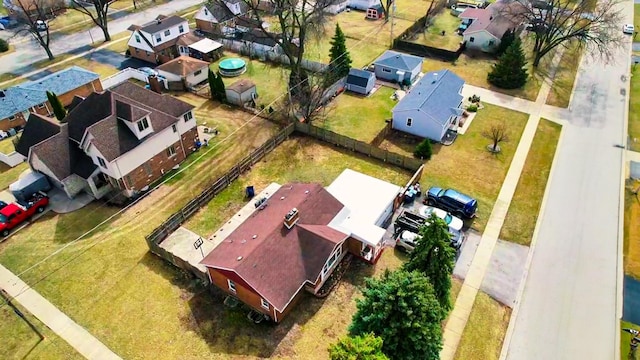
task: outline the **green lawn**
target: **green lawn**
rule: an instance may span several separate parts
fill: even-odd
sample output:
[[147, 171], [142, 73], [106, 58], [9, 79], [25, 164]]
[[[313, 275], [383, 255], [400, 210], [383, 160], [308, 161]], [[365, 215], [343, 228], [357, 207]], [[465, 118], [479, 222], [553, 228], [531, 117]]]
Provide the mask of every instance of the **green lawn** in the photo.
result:
[[634, 193], [640, 186], [640, 182], [633, 182], [625, 188], [625, 203], [624, 226], [624, 266], [625, 274], [630, 275], [639, 280], [640, 280], [640, 197]]
[[620, 343], [621, 353], [620, 351], [621, 360], [627, 360], [630, 347], [631, 334], [624, 331], [622, 329], [627, 328], [632, 328], [640, 331], [640, 326], [638, 325], [623, 321], [621, 321], [621, 334]]
[[636, 29], [640, 28], [640, 4], [634, 4], [634, 26]]
[[69, 359], [82, 359], [84, 358], [63, 340], [53, 333], [50, 329], [40, 322], [14, 301], [14, 305], [25, 317], [44, 337], [43, 339], [30, 327], [28, 323], [17, 315], [9, 306], [4, 305], [4, 299], [0, 298], [3, 302], [3, 305], [0, 309], [0, 339], [2, 339], [2, 347], [0, 347], [0, 354], [4, 360], [9, 360], [42, 359], [46, 360]]
[[[480, 109], [465, 135], [459, 135], [454, 144], [450, 146], [433, 145], [434, 154], [431, 160], [426, 163], [421, 183], [423, 189], [427, 189], [431, 186], [436, 186], [456, 189], [477, 199], [479, 203], [478, 208], [478, 215], [471, 226], [479, 231], [483, 231], [503, 182], [527, 121], [529, 115], [484, 103], [485, 109]], [[485, 147], [491, 142], [482, 136], [482, 131], [501, 121], [506, 121], [508, 134], [511, 141], [501, 144], [502, 152], [496, 156], [489, 153]], [[403, 136], [397, 133], [390, 135], [379, 147], [411, 157], [418, 141]]]
[[225, 85], [228, 86], [242, 79], [249, 79], [255, 83], [257, 92], [259, 96], [257, 102], [259, 106], [263, 104], [267, 106], [274, 101], [279, 100], [284, 100], [286, 95], [289, 76], [289, 71], [285, 67], [269, 63], [264, 63], [257, 60], [251, 60], [247, 57], [241, 56], [227, 51], [224, 56], [219, 60], [209, 65], [212, 71], [217, 72], [220, 61], [229, 58], [242, 58], [246, 63], [247, 70], [243, 75], [229, 78], [223, 77]]
[[13, 152], [15, 152], [15, 148], [13, 144], [12, 140], [16, 138], [14, 135], [13, 137], [11, 137], [0, 140], [0, 153], [7, 154], [7, 155]]
[[4, 4], [0, 3], [0, 16], [4, 16], [8, 14], [7, 9], [2, 5]]
[[[433, 19], [433, 23], [421, 34], [417, 34], [417, 38], [410, 40], [412, 42], [438, 48], [454, 51], [458, 50], [463, 39], [461, 35], [458, 35], [457, 30], [461, 23], [461, 19], [451, 14], [449, 8], [445, 8]], [[446, 35], [441, 35], [443, 30]]]
[[329, 112], [326, 120], [319, 125], [334, 132], [368, 143], [372, 141], [376, 136], [386, 125], [386, 120], [391, 118], [391, 110], [397, 102], [391, 98], [395, 90], [387, 87], [380, 87], [374, 93], [367, 97], [362, 96], [348, 92], [346, 92], [337, 97], [329, 106]]
[[572, 43], [564, 52], [559, 65], [558, 71], [553, 81], [551, 90], [546, 101], [547, 104], [564, 108], [568, 107], [574, 84], [577, 72], [582, 56], [582, 49], [578, 48], [577, 43]]
[[561, 131], [562, 126], [547, 120], [541, 119], [528, 155], [500, 234], [501, 239], [528, 246], [531, 242], [551, 168]]
[[24, 162], [12, 168], [7, 165], [3, 163], [0, 163], [0, 191], [8, 188], [10, 184], [18, 180], [20, 174], [29, 168], [28, 163]]
[[630, 149], [634, 151], [640, 151], [640, 68], [636, 68], [632, 67], [632, 72], [630, 82], [630, 91], [629, 112], [628, 129]]
[[455, 356], [456, 360], [478, 359], [487, 360], [495, 360], [499, 359], [503, 341], [507, 330], [511, 313], [511, 309], [502, 305], [483, 292], [479, 292], [474, 303], [469, 320], [465, 328]]

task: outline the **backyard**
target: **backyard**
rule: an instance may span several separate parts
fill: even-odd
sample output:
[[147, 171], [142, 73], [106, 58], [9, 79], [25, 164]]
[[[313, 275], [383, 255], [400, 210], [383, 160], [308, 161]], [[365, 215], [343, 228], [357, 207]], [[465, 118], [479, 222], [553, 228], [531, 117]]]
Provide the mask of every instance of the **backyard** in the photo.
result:
[[[427, 189], [431, 186], [436, 186], [456, 189], [477, 199], [479, 203], [478, 208], [478, 215], [474, 220], [472, 227], [481, 232], [483, 231], [509, 167], [527, 121], [528, 115], [489, 104], [484, 104], [484, 109], [479, 110], [472, 123], [464, 135], [459, 135], [454, 144], [450, 146], [445, 146], [438, 144], [433, 146], [433, 157], [426, 162], [421, 184], [423, 189]], [[483, 137], [482, 133], [493, 125], [506, 121], [507, 131], [510, 141], [502, 144], [502, 152], [494, 156], [485, 149], [490, 142], [488, 138]], [[418, 142], [415, 138], [403, 135], [397, 132], [393, 132], [383, 141], [380, 147], [387, 150], [410, 156]]]
[[499, 359], [503, 341], [507, 330], [511, 313], [511, 309], [501, 304], [483, 292], [479, 292], [477, 296], [457, 350], [455, 360], [477, 359], [490, 360], [495, 360]]
[[15, 148], [13, 144], [12, 140], [16, 138], [15, 136], [14, 136], [6, 138], [0, 140], [0, 153], [7, 154], [11, 154], [9, 153], [15, 152]]
[[395, 91], [394, 89], [382, 86], [377, 89], [374, 93], [366, 97], [348, 92], [345, 92], [336, 98], [329, 106], [328, 118], [318, 125], [329, 130], [361, 141], [367, 143], [371, 142], [386, 125], [385, 120], [391, 119], [391, 110], [397, 102], [391, 98]]
[[528, 246], [531, 242], [552, 165], [562, 126], [545, 119], [541, 119], [528, 155], [500, 234], [500, 239], [511, 241], [519, 244]]
[[457, 30], [461, 23], [461, 19], [456, 16], [451, 14], [448, 8], [444, 8], [441, 12], [434, 17], [431, 24], [423, 33], [419, 33], [415, 39], [411, 39], [411, 42], [437, 48], [453, 51], [458, 50], [463, 39], [461, 35], [458, 34]]

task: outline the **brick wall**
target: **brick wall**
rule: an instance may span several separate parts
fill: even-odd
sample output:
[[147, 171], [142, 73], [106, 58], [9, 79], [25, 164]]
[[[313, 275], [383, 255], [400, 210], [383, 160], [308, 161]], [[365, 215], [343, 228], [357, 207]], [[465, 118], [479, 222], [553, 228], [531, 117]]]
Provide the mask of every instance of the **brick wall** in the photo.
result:
[[261, 306], [261, 296], [256, 293], [252, 290], [244, 286], [238, 281], [234, 281], [236, 290], [236, 293], [230, 290], [227, 282], [228, 278], [226, 274], [224, 274], [222, 270], [208, 268], [212, 283], [225, 292], [235, 297], [255, 310], [267, 315], [274, 319], [274, 312], [275, 310], [271, 304], [270, 309], [266, 309]]
[[94, 92], [94, 87], [96, 92], [99, 92], [103, 90], [99, 79], [97, 79], [92, 82], [70, 91], [64, 94], [56, 94], [62, 103], [65, 107], [70, 105], [75, 95], [83, 97], [87, 97]]
[[186, 132], [182, 135], [182, 141], [184, 145], [187, 156], [195, 151], [196, 151], [195, 146], [195, 140], [198, 136], [196, 127], [194, 127], [194, 128]]
[[15, 116], [14, 120], [10, 121], [9, 118], [7, 118], [0, 120], [0, 130], [7, 131], [8, 129], [20, 126], [24, 126], [26, 123], [26, 121], [23, 116], [22, 113], [17, 113]]
[[131, 57], [139, 59], [151, 63], [156, 64], [156, 54], [152, 52], [148, 52], [147, 56], [147, 52], [144, 51], [131, 46], [129, 46], [130, 53]]

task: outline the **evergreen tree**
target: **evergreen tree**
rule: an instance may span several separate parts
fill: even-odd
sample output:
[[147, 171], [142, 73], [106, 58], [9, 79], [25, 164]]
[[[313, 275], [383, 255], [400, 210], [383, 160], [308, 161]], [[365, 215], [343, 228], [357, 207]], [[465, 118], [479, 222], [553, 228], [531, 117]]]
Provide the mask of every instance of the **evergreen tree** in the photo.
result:
[[451, 236], [445, 221], [435, 216], [431, 216], [428, 224], [420, 228], [419, 233], [420, 237], [414, 250], [411, 254], [408, 262], [404, 264], [404, 269], [408, 271], [419, 271], [428, 278], [433, 287], [437, 299], [443, 312], [441, 318], [444, 319], [451, 308], [450, 297], [451, 281], [451, 277], [455, 263], [455, 251], [451, 246]]
[[55, 93], [46, 90], [46, 94], [48, 101], [52, 108], [54, 114], [57, 119], [62, 122], [65, 117], [67, 113], [66, 110], [60, 100]]
[[421, 159], [426, 160], [430, 160], [430, 159], [432, 155], [432, 147], [430, 139], [424, 139], [422, 142], [417, 145], [414, 151], [414, 156]]
[[383, 341], [371, 333], [353, 337], [347, 336], [339, 340], [339, 342], [329, 347], [330, 360], [390, 360], [382, 351]]
[[497, 56], [498, 55], [502, 55], [506, 50], [514, 41], [516, 37], [515, 32], [511, 30], [507, 30], [503, 35], [501, 38], [501, 41], [496, 51]]
[[526, 66], [527, 62], [521, 46], [521, 41], [517, 37], [513, 42], [500, 57], [497, 63], [493, 67], [492, 71], [488, 75], [488, 82], [497, 87], [505, 89], [513, 89], [520, 88], [525, 85], [528, 77]]
[[226, 102], [226, 91], [225, 85], [223, 81], [222, 75], [218, 72], [216, 78], [216, 88], [218, 92], [217, 96], [217, 100], [221, 102]]
[[346, 38], [339, 25], [340, 24], [336, 24], [335, 33], [331, 41], [330, 56], [330, 63], [328, 68], [329, 74], [329, 78], [332, 82], [343, 77], [347, 76], [351, 67], [352, 59], [351, 61], [350, 55], [346, 47]]
[[390, 359], [399, 360], [434, 360], [439, 359], [439, 353], [442, 347], [441, 309], [428, 278], [418, 271], [409, 272], [405, 270], [391, 272], [387, 271], [379, 278], [365, 278], [364, 298], [356, 300], [357, 311], [354, 315], [349, 329], [351, 337], [371, 333], [381, 338], [383, 342], [382, 350]]
[[9, 50], [9, 45], [7, 41], [3, 39], [0, 39], [0, 53], [5, 52]]
[[209, 68], [208, 71], [208, 81], [210, 92], [211, 97], [212, 99], [216, 99], [217, 90], [216, 87], [216, 76], [214, 72]]

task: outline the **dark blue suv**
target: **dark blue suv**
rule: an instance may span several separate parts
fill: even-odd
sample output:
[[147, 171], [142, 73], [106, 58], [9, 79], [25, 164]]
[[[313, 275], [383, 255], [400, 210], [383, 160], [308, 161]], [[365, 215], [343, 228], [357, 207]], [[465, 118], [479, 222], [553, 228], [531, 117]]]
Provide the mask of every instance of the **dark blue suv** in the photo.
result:
[[430, 187], [426, 194], [423, 203], [446, 210], [457, 216], [467, 218], [471, 218], [475, 217], [477, 209], [477, 201], [469, 196], [452, 189], [444, 189], [437, 187]]

